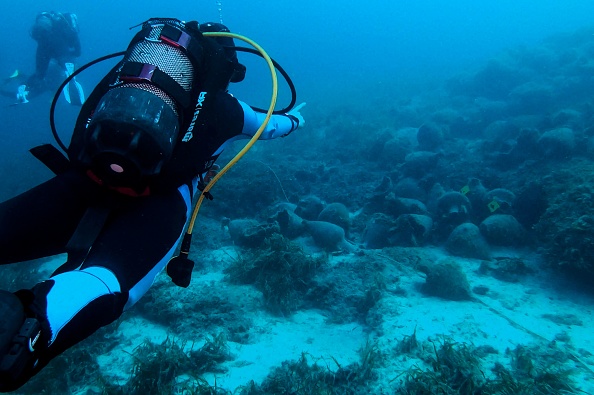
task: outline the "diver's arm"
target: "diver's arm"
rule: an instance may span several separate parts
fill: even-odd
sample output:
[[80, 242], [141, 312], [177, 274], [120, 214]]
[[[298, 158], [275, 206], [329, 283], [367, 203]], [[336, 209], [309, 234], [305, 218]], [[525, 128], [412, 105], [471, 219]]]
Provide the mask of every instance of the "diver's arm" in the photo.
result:
[[[223, 93], [218, 96], [217, 108], [219, 109], [217, 119], [217, 125], [222, 134], [221, 144], [217, 150], [212, 155], [217, 156], [229, 145], [234, 141], [248, 139], [252, 138], [256, 133], [264, 121], [266, 114], [254, 111], [250, 106], [227, 93]], [[286, 136], [303, 124], [300, 120], [301, 114], [297, 113], [298, 116], [292, 115], [273, 115], [259, 138], [261, 140], [267, 140]]]
[[68, 25], [68, 39], [70, 43], [71, 53], [70, 55], [76, 58], [80, 57], [81, 53], [81, 46], [79, 32], [79, 28], [76, 14], [70, 13], [64, 15]]
[[[272, 139], [286, 136], [299, 127], [299, 122], [298, 118], [292, 115], [282, 115], [273, 115], [259, 138], [262, 140]], [[254, 111], [251, 107], [242, 101], [238, 100], [238, 101], [242, 108], [244, 116], [244, 122], [241, 135], [252, 137], [257, 131], [266, 118], [266, 114], [264, 113]]]

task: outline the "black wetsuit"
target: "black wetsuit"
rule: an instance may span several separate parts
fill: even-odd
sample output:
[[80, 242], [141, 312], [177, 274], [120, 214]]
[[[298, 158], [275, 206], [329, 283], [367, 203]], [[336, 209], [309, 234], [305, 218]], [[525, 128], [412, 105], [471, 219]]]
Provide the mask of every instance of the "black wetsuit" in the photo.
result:
[[[22, 380], [26, 380], [64, 350], [82, 340], [101, 327], [114, 321], [146, 292], [174, 254], [192, 210], [192, 196], [196, 190], [198, 175], [191, 182], [144, 197], [130, 197], [100, 186], [79, 170], [69, 170], [26, 192], [0, 204], [0, 264], [7, 264], [66, 252], [66, 245], [89, 207], [109, 204], [112, 208], [106, 222], [81, 266], [58, 274], [28, 290], [17, 293], [25, 305], [27, 314], [41, 320], [42, 332], [37, 352], [38, 364]], [[264, 114], [254, 112], [251, 108], [225, 92], [219, 91], [212, 115], [214, 119], [212, 132], [220, 137], [210, 140], [220, 142], [209, 154], [214, 158], [233, 140], [251, 138], [262, 122]], [[298, 122], [291, 116], [275, 115], [259, 139], [269, 139], [286, 135], [298, 127]], [[208, 158], [196, 158], [197, 162]]]

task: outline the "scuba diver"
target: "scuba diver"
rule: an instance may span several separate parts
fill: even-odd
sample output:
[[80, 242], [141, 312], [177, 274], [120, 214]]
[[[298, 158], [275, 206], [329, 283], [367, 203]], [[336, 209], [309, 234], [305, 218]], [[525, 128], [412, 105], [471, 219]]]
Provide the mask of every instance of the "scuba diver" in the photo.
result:
[[[29, 98], [56, 87], [52, 85], [53, 81], [51, 70], [47, 72], [53, 62], [59, 69], [62, 79], [71, 76], [75, 70], [74, 61], [81, 55], [81, 46], [79, 36], [79, 28], [76, 14], [55, 12], [39, 12], [31, 31], [31, 36], [37, 43], [35, 73], [29, 77], [18, 86], [16, 95], [17, 103], [27, 103]], [[62, 92], [67, 103], [81, 105], [85, 100], [84, 92], [80, 83], [74, 77]], [[13, 74], [14, 78], [20, 77], [18, 71]]]
[[204, 176], [217, 169], [215, 162], [228, 143], [240, 139], [272, 139], [286, 136], [305, 123], [299, 111], [304, 103], [285, 113], [272, 112], [275, 100], [266, 114], [237, 99], [227, 92], [229, 83], [243, 81], [247, 69], [238, 61], [233, 39], [218, 32], [229, 32], [224, 25], [216, 23], [183, 22], [176, 19], [157, 18], [146, 21], [130, 43], [122, 59], [99, 83], [82, 107], [65, 157], [52, 145], [44, 145], [31, 151], [57, 175], [49, 180], [0, 204], [0, 264], [9, 264], [64, 253], [69, 257], [49, 278], [28, 289], [11, 292], [0, 290], [0, 392], [12, 391], [20, 387], [58, 355], [119, 317], [143, 296], [164, 268], [176, 284], [185, 287], [189, 284], [192, 266], [183, 265], [189, 261], [174, 255], [180, 243], [182, 253], [189, 251], [187, 228], [193, 227], [193, 198], [212, 198]]

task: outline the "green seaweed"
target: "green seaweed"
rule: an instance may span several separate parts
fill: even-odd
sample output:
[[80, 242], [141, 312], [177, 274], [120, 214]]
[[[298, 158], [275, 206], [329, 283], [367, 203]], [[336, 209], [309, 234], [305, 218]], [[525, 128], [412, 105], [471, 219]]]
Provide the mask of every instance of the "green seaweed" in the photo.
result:
[[576, 388], [571, 377], [574, 372], [564, 365], [568, 355], [550, 346], [545, 350], [534, 347], [519, 346], [507, 353], [510, 360], [510, 368], [506, 368], [502, 363], [497, 362], [492, 369], [493, 375], [488, 378], [484, 372], [481, 349], [467, 344], [454, 342], [445, 337], [440, 342], [439, 348], [432, 341], [433, 353], [423, 358], [429, 367], [425, 369], [416, 364], [393, 379], [392, 383], [403, 376], [402, 384], [396, 391], [401, 394], [416, 395], [442, 394], [447, 395], [543, 395], [571, 394], [583, 392]]
[[205, 372], [224, 372], [220, 364], [228, 360], [232, 359], [226, 339], [223, 334], [207, 337], [203, 346], [196, 350], [192, 348], [186, 352], [186, 341], [178, 341], [168, 337], [159, 345], [147, 340], [133, 350], [134, 363], [131, 376], [128, 382], [122, 386], [103, 382], [103, 393], [112, 395], [127, 394], [137, 395], [144, 394], [211, 394], [216, 395], [227, 394], [226, 390], [217, 387], [216, 382], [213, 387], [199, 375]]
[[236, 260], [225, 271], [232, 283], [253, 284], [262, 292], [266, 307], [271, 313], [284, 315], [293, 313], [300, 307], [304, 296], [310, 288], [310, 283], [318, 268], [327, 261], [325, 257], [315, 257], [308, 255], [296, 244], [279, 234], [274, 234], [267, 241], [267, 247], [244, 250]]
[[261, 385], [257, 385], [253, 381], [241, 389], [240, 395], [276, 395], [280, 394], [309, 395], [329, 395], [348, 394], [369, 393], [369, 386], [376, 377], [374, 372], [383, 363], [383, 356], [376, 342], [368, 341], [359, 351], [360, 361], [343, 367], [335, 358], [330, 357], [334, 365], [332, 369], [322, 358], [315, 358], [307, 353], [302, 353], [298, 360], [286, 361], [279, 367], [274, 368]]
[[397, 354], [409, 354], [413, 352], [418, 349], [419, 345], [418, 341], [416, 337], [416, 325], [412, 335], [405, 335], [402, 340], [398, 341], [395, 350]]
[[134, 350], [133, 356], [135, 360], [130, 380], [124, 387], [124, 392], [130, 394], [157, 394], [172, 393], [176, 385], [176, 377], [189, 370], [192, 365], [192, 361], [184, 351], [185, 342], [179, 343], [169, 337], [160, 344], [156, 344], [149, 341], [145, 341]]

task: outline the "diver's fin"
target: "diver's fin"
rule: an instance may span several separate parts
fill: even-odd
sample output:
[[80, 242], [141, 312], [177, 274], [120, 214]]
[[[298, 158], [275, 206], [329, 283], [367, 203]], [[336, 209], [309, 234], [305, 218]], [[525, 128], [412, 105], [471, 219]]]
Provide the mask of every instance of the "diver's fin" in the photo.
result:
[[[81, 84], [75, 79], [77, 78], [73, 78], [65, 87], [63, 91], [66, 101], [70, 104], [75, 104], [82, 105], [85, 100], [85, 96], [84, 91]], [[65, 63], [65, 72], [66, 78], [70, 77], [74, 71], [74, 63]], [[72, 92], [76, 97], [73, 103]]]
[[83, 88], [81, 84], [74, 78], [72, 82], [73, 82], [76, 89], [78, 95], [79, 103], [76, 103], [81, 105], [84, 104], [85, 100], [85, 96]]
[[11, 75], [3, 79], [3, 84], [7, 84], [14, 80], [15, 79], [21, 76], [18, 69], [16, 69]]
[[29, 92], [27, 89], [27, 86], [23, 84], [18, 87], [16, 96], [17, 102], [16, 104], [21, 104], [28, 103], [27, 94], [28, 96]]
[[[65, 77], [67, 78], [71, 76], [74, 71], [74, 64], [72, 63], [66, 63], [64, 64], [65, 68]], [[64, 97], [66, 101], [70, 104], [71, 104], [70, 86], [70, 82], [64, 87], [63, 91]]]
[[64, 87], [63, 93], [65, 100], [70, 104], [76, 105], [80, 105], [84, 104], [85, 96], [83, 88], [81, 84], [74, 78]]
[[69, 88], [70, 90], [70, 83], [66, 85], [66, 86], [63, 90], [64, 97], [66, 101], [70, 104], [71, 104], [71, 98]]

